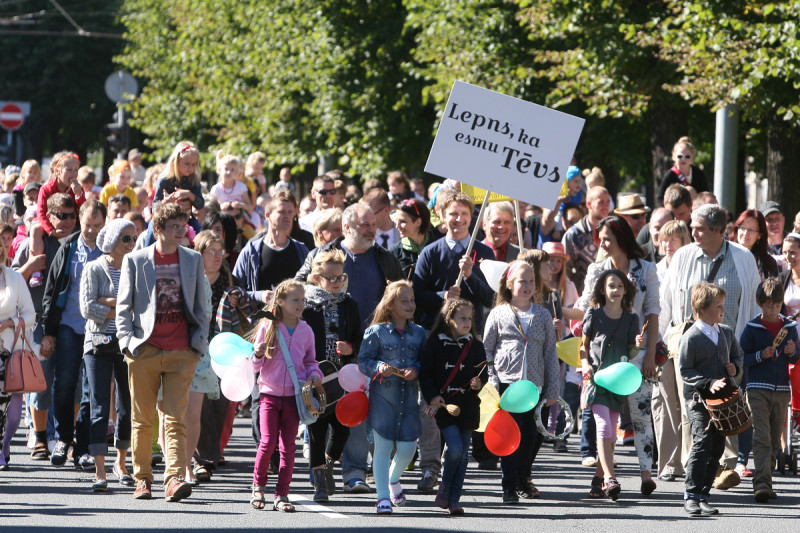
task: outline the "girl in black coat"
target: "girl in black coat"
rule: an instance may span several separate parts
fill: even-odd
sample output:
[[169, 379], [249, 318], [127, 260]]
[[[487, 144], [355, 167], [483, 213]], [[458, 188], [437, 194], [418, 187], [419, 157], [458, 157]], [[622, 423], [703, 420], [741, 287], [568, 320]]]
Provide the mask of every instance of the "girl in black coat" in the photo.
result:
[[[356, 302], [344, 290], [348, 276], [344, 273], [345, 253], [337, 248], [321, 252], [314, 258], [308, 284], [305, 288], [306, 308], [303, 313], [303, 318], [311, 327], [315, 337], [316, 359], [321, 362], [327, 361], [330, 372], [337, 371], [344, 365], [356, 362], [364, 332]], [[328, 501], [328, 496], [334, 494], [335, 484], [332, 473], [334, 463], [341, 455], [349, 435], [349, 428], [341, 424], [335, 415], [333, 406], [329, 406], [321, 417], [308, 427], [310, 442], [310, 462], [315, 488], [314, 501]], [[319, 367], [328, 375], [323, 363]], [[331, 431], [328, 439], [328, 427]]]
[[[480, 401], [478, 393], [488, 379], [485, 369], [486, 356], [483, 344], [473, 337], [473, 305], [465, 299], [451, 299], [445, 301], [442, 310], [423, 350], [420, 383], [424, 398], [436, 411], [436, 421], [446, 445], [440, 487], [435, 501], [438, 507], [449, 509], [450, 514], [463, 514], [463, 509], [459, 504], [468, 461], [468, 450], [472, 431], [478, 428], [480, 420]], [[460, 413], [456, 416], [447, 411], [446, 405], [454, 405], [460, 407]]]

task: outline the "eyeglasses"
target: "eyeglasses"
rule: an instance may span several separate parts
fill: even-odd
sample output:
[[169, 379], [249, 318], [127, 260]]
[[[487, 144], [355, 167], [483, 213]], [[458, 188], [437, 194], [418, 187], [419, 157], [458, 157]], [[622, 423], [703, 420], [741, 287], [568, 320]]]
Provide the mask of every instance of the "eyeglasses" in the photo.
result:
[[50, 214], [54, 216], [60, 220], [76, 219], [77, 217], [76, 213], [74, 211], [72, 212], [64, 212], [66, 213], [58, 212], [50, 212]]
[[320, 190], [318, 189], [314, 191], [319, 195], [325, 196], [330, 195], [335, 195], [337, 190], [333, 189], [324, 189]]
[[421, 217], [421, 215], [418, 207], [415, 201], [410, 199], [405, 199], [407, 200], [403, 200], [402, 205], [408, 207], [413, 207], [416, 212], [417, 216], [417, 217]]
[[208, 255], [212, 257], [218, 257], [223, 256], [225, 252], [221, 250], [216, 250], [208, 249], [203, 252], [203, 253]]
[[347, 281], [348, 277], [349, 276], [345, 273], [339, 276], [325, 276], [321, 274], [320, 273], [320, 277], [327, 280], [328, 282], [333, 283], [343, 282]]
[[678, 159], [682, 159], [686, 158], [687, 159], [691, 159], [693, 155], [689, 154], [676, 154], [675, 158], [676, 157]]
[[175, 232], [179, 231], [184, 232], [186, 231], [186, 224], [166, 224], [164, 228], [167, 231]]
[[757, 229], [753, 229], [739, 226], [737, 229], [744, 234], [751, 233], [760, 234], [760, 231]]
[[628, 217], [634, 220], [638, 220], [642, 219], [645, 215], [640, 213], [639, 214], [635, 214], [625, 215]]
[[128, 235], [123, 235], [119, 237], [119, 240], [124, 243], [128, 243], [135, 242], [136, 240], [136, 236]]

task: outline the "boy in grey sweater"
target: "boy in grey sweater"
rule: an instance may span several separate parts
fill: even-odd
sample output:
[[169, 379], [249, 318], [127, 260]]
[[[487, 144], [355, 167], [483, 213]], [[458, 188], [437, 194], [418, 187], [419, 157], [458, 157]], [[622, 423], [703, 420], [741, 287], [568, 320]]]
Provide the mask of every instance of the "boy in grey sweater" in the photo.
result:
[[710, 415], [702, 400], [727, 397], [738, 388], [731, 378], [741, 374], [743, 363], [743, 354], [732, 329], [721, 323], [724, 316], [725, 291], [712, 283], [700, 282], [692, 287], [691, 302], [695, 323], [684, 335], [680, 343], [678, 364], [683, 379], [687, 413], [693, 441], [686, 471], [684, 510], [691, 515], [711, 515], [719, 513], [717, 509], [708, 504], [709, 493], [715, 478], [725, 445], [725, 438], [714, 425], [709, 423]]

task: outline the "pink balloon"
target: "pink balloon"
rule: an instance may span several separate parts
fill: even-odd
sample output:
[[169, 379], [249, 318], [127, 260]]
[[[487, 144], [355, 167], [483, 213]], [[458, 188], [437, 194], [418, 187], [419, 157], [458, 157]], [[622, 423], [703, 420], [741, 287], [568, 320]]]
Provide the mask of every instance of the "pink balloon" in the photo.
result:
[[240, 365], [235, 367], [229, 367], [222, 376], [220, 384], [221, 390], [225, 397], [232, 401], [236, 402], [245, 400], [250, 395], [255, 383], [254, 371], [247, 365]]
[[339, 383], [344, 390], [348, 392], [365, 391], [367, 390], [369, 382], [369, 378], [360, 372], [357, 364], [347, 364], [339, 372], [338, 377]]

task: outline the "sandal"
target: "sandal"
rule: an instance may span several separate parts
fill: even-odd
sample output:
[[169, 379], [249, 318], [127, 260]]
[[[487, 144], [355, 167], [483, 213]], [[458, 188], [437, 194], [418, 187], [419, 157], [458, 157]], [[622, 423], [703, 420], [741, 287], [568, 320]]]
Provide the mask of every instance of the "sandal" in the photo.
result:
[[49, 457], [49, 452], [46, 444], [42, 442], [37, 442], [34, 446], [30, 454], [30, 457], [36, 460], [47, 460]]
[[287, 495], [283, 495], [279, 496], [274, 500], [273, 509], [278, 511], [287, 513], [291, 513], [295, 512], [295, 508], [293, 504], [289, 502]]
[[406, 501], [406, 498], [401, 486], [400, 482], [395, 483], [390, 483], [389, 487], [390, 491], [390, 499], [393, 505], [399, 507], [405, 505]]
[[603, 486], [603, 477], [594, 476], [592, 479], [591, 486], [588, 496], [593, 499], [601, 499], [605, 497], [602, 486]]
[[385, 499], [381, 499], [377, 502], [377, 506], [376, 510], [378, 515], [388, 515], [392, 514], [392, 505], [389, 499], [383, 498]]
[[193, 469], [193, 473], [196, 478], [196, 482], [206, 482], [210, 481], [211, 477], [211, 472], [206, 466], [202, 465], [198, 465]]
[[651, 479], [646, 481], [642, 481], [640, 489], [642, 494], [647, 496], [651, 494], [656, 490], [657, 486], [655, 482]]
[[613, 501], [617, 500], [621, 491], [621, 488], [618, 482], [615, 478], [610, 478], [603, 486], [603, 490], [606, 495]]
[[[261, 486], [253, 485], [252, 490], [251, 496], [250, 503], [253, 507], [257, 509], [262, 510], [266, 507], [266, 501], [265, 496], [266, 490], [266, 486]], [[257, 495], [258, 492], [261, 495]]]

